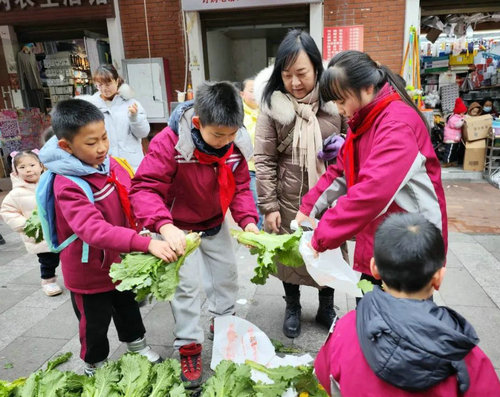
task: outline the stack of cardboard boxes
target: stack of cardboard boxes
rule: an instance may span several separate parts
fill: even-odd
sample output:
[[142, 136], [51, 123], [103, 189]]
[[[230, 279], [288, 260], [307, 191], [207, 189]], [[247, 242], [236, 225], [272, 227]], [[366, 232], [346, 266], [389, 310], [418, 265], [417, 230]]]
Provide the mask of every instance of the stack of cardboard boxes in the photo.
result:
[[490, 134], [493, 120], [491, 115], [485, 115], [481, 116], [466, 116], [462, 132], [464, 143], [465, 141], [465, 153], [463, 166], [464, 170], [471, 171], [483, 171], [485, 166], [486, 146], [486, 139]]

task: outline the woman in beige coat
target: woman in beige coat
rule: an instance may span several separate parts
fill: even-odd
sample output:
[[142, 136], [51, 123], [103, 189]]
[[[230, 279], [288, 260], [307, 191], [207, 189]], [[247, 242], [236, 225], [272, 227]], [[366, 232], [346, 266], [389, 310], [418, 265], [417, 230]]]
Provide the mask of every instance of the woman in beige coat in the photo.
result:
[[[259, 209], [265, 216], [265, 229], [270, 232], [283, 233], [290, 233], [290, 222], [294, 219], [299, 208], [301, 197], [314, 185], [325, 170], [325, 163], [317, 158], [318, 152], [323, 149], [323, 140], [333, 134], [341, 134], [344, 124], [333, 102], [322, 103], [319, 97], [318, 82], [323, 70], [321, 55], [311, 36], [305, 32], [294, 30], [289, 32], [280, 45], [274, 67], [263, 70], [256, 78], [255, 85], [256, 98], [260, 101], [261, 112], [257, 120], [254, 157], [256, 169]], [[279, 264], [277, 277], [284, 282], [286, 307], [283, 331], [287, 337], [294, 338], [300, 334], [300, 284], [320, 288], [310, 276], [305, 267], [291, 268]], [[319, 307], [315, 321], [329, 328], [336, 314], [333, 305], [333, 288], [321, 288], [319, 292]]]

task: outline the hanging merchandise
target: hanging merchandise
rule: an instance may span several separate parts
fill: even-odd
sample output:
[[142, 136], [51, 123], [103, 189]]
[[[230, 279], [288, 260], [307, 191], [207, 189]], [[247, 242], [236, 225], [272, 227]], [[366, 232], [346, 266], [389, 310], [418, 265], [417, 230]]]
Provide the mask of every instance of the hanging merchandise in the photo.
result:
[[407, 86], [406, 85], [407, 90], [420, 109], [424, 108], [422, 100], [422, 95], [420, 75], [420, 53], [419, 36], [415, 27], [411, 25], [408, 43], [406, 49], [400, 74], [406, 82]]

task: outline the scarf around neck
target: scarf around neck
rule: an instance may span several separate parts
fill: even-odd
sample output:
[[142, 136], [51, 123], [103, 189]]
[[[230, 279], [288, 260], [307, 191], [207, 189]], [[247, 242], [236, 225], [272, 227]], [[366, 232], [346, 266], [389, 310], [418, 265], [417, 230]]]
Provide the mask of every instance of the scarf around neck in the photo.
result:
[[[379, 98], [375, 98], [373, 102], [367, 105], [370, 109], [358, 123], [349, 123], [350, 127], [348, 131], [346, 140], [344, 146], [344, 170], [348, 188], [354, 185], [356, 181], [355, 169], [354, 146], [354, 141], [371, 128], [375, 120], [384, 109], [392, 102], [397, 100], [401, 100], [400, 95], [392, 90], [387, 90], [387, 94], [384, 86], [381, 91]], [[362, 108], [358, 113], [363, 112]]]
[[200, 141], [196, 142], [195, 134], [193, 134], [196, 148], [193, 153], [200, 164], [211, 165], [217, 164], [217, 176], [219, 187], [219, 197], [222, 210], [222, 216], [224, 217], [229, 206], [234, 196], [236, 185], [233, 173], [231, 167], [226, 162], [233, 152], [235, 144], [231, 143], [220, 149], [213, 148], [205, 143], [201, 137], [201, 134], [199, 137], [204, 145], [200, 146], [201, 142]]
[[298, 100], [290, 94], [286, 94], [293, 106], [296, 113], [293, 137], [293, 144], [292, 161], [308, 172], [308, 185], [310, 190], [315, 185], [319, 178], [325, 171], [325, 164], [317, 158], [317, 153], [322, 149], [323, 141], [319, 123], [316, 116], [320, 106], [319, 95], [319, 86], [317, 85], [309, 94], [303, 98]]

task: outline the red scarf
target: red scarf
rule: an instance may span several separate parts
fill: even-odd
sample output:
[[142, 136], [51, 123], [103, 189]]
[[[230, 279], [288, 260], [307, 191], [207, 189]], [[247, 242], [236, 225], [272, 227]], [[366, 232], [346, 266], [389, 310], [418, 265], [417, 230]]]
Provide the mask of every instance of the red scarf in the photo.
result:
[[354, 141], [371, 128], [378, 115], [392, 102], [401, 99], [398, 93], [394, 92], [381, 100], [375, 105], [373, 107], [364, 118], [362, 122], [354, 130], [350, 128], [348, 132], [346, 141], [344, 145], [344, 171], [346, 175], [347, 183], [348, 188], [355, 184], [355, 172], [354, 149]]
[[113, 183], [117, 191], [121, 205], [126, 217], [128, 220], [131, 228], [138, 231], [138, 227], [136, 221], [132, 212], [127, 190], [118, 180], [115, 175], [114, 171], [111, 171], [110, 176], [108, 176], [107, 182]]
[[200, 163], [210, 165], [217, 164], [218, 168], [218, 177], [220, 201], [223, 218], [234, 196], [236, 186], [234, 176], [230, 166], [225, 162], [233, 152], [234, 145], [231, 145], [224, 156], [220, 158], [216, 156], [207, 154], [195, 149], [194, 154]]

